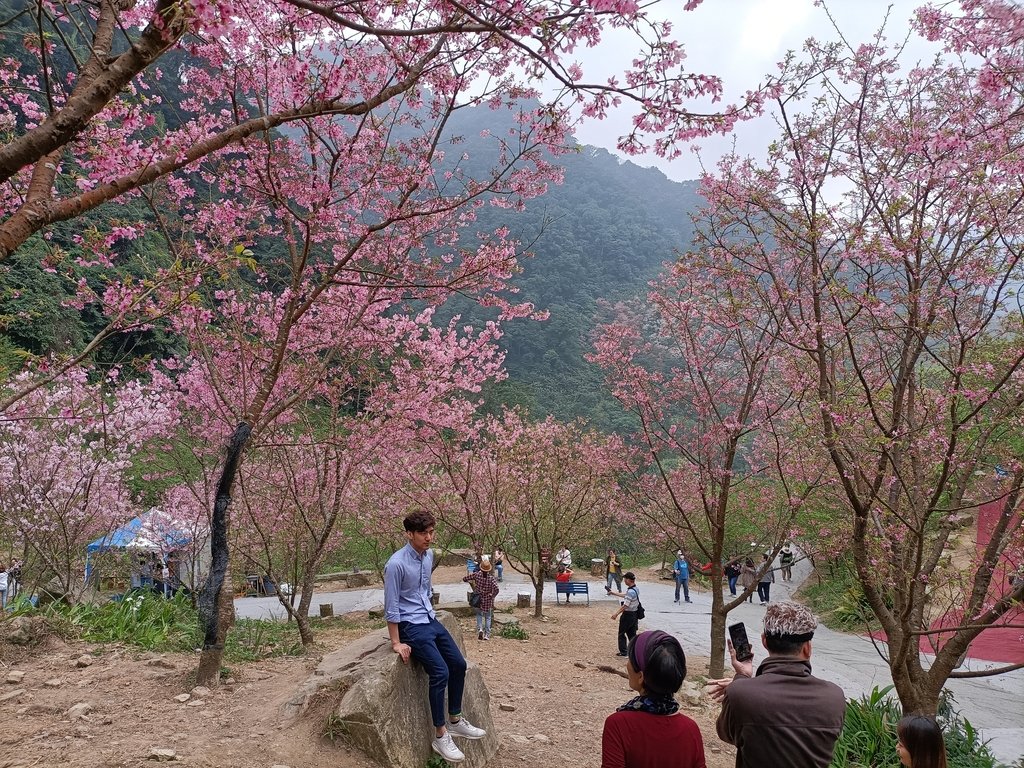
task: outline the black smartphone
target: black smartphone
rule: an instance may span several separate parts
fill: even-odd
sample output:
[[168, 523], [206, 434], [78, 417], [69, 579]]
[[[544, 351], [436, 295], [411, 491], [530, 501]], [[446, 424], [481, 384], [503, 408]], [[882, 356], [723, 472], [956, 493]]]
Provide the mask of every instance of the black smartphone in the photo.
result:
[[744, 624], [741, 622], [729, 626], [728, 629], [731, 641], [736, 654], [737, 661], [746, 661], [753, 658], [753, 652], [746, 633]]

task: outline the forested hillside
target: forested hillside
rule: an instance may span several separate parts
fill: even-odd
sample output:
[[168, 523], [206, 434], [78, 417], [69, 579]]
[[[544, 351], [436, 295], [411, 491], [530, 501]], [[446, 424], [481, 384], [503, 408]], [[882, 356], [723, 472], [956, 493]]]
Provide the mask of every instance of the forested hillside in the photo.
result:
[[[646, 284], [676, 251], [688, 247], [693, 230], [689, 216], [700, 203], [696, 182], [674, 183], [656, 169], [642, 168], [603, 149], [584, 146], [555, 160], [565, 168], [563, 184], [551, 186], [544, 196], [528, 203], [524, 213], [511, 214], [499, 208], [484, 209], [480, 216], [481, 230], [506, 225], [535, 257], [524, 262], [520, 297], [551, 313], [546, 322], [519, 321], [507, 324], [504, 342], [510, 379], [495, 388], [493, 402], [523, 404], [538, 418], [553, 413], [558, 419], [586, 418], [597, 427], [610, 430], [631, 428], [621, 409], [604, 390], [599, 372], [584, 360], [602, 301], [613, 302], [646, 290]], [[466, 152], [473, 158], [473, 139], [482, 129], [494, 130], [490, 110], [480, 109], [462, 113], [452, 132], [464, 137]], [[475, 323], [485, 315], [480, 308], [464, 303], [451, 308]]]

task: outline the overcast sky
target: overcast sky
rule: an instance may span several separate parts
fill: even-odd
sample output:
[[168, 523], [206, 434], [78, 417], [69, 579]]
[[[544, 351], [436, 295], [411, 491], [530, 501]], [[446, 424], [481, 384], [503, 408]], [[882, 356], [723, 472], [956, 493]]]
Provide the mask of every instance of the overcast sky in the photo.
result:
[[[808, 37], [834, 41], [838, 36], [823, 7], [815, 7], [814, 0], [706, 0], [692, 12], [677, 10], [672, 13], [675, 36], [686, 45], [688, 71], [719, 75], [723, 81], [727, 103], [736, 102], [742, 93], [755, 87], [767, 74], [776, 71], [776, 65], [790, 49], [799, 51]], [[854, 45], [870, 40], [891, 7], [886, 37], [893, 44], [907, 37], [912, 12], [925, 0], [830, 0], [827, 7], [849, 43]], [[631, 53], [619, 38], [610, 40], [582, 61], [588, 79], [603, 78], [628, 66]], [[589, 121], [576, 131], [577, 140], [616, 151], [615, 140], [629, 129], [629, 114], [624, 110], [601, 121]], [[776, 132], [769, 117], [740, 124], [736, 132], [737, 149], [744, 154], [760, 155]], [[688, 151], [671, 163], [652, 156], [631, 159], [641, 165], [657, 165], [673, 180], [696, 179], [699, 173], [698, 159]], [[712, 168], [717, 157], [732, 147], [732, 136], [702, 141], [701, 155], [707, 167]], [[909, 50], [913, 59], [929, 58], [935, 48], [914, 37]], [[660, 4], [681, 10], [683, 0], [667, 0]]]

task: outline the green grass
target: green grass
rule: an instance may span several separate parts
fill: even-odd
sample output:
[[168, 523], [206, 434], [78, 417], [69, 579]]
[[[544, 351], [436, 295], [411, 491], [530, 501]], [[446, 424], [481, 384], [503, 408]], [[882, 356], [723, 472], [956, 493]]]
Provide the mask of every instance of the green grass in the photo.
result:
[[[166, 599], [151, 593], [140, 591], [128, 593], [122, 601], [114, 602], [69, 604], [55, 603], [40, 609], [33, 608], [26, 600], [17, 604], [11, 615], [39, 615], [45, 617], [51, 630], [66, 639], [105, 644], [119, 644], [155, 652], [191, 652], [202, 646], [202, 632], [200, 628], [198, 612], [184, 595]], [[248, 662], [273, 657], [302, 655], [304, 652], [295, 623], [240, 619], [228, 634], [224, 657], [228, 663]], [[333, 619], [310, 619], [313, 632], [326, 626], [345, 628], [365, 627], [373, 630], [384, 626], [383, 620], [365, 623]]]
[[37, 614], [44, 616], [53, 630], [64, 637], [96, 643], [120, 643], [146, 650], [169, 651], [188, 651], [195, 647], [199, 639], [197, 614], [186, 597], [178, 596], [168, 600], [146, 592], [134, 592], [117, 602], [66, 604], [61, 602], [53, 603], [38, 611], [27, 604], [20, 604], [15, 612], [22, 615]]

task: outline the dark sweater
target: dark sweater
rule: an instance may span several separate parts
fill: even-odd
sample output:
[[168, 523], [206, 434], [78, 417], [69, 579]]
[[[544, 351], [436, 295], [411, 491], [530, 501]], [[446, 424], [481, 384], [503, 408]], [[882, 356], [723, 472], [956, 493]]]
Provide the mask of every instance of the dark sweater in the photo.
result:
[[727, 687], [722, 710], [717, 722], [717, 731], [720, 739], [737, 746], [736, 767], [743, 768], [826, 768], [831, 761], [835, 744], [843, 724], [845, 712], [845, 697], [841, 687], [812, 676], [810, 662], [790, 657], [771, 656], [759, 665], [755, 678], [737, 678]]

